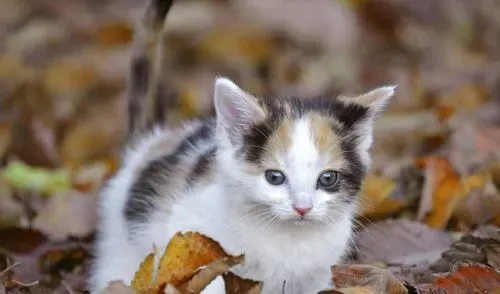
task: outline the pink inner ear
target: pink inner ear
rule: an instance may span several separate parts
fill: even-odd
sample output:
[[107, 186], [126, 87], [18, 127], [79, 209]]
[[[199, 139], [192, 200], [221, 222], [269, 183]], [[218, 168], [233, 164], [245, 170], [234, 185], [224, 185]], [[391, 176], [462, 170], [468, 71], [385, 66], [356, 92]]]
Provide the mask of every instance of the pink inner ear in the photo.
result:
[[241, 118], [241, 110], [232, 102], [226, 102], [224, 106], [224, 115], [228, 121], [233, 122]]

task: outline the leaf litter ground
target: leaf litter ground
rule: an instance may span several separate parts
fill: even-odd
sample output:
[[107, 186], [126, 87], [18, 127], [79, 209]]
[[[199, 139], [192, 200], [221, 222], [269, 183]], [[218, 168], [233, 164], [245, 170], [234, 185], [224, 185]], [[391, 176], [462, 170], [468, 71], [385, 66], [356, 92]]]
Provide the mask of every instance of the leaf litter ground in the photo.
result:
[[[296, 1], [178, 1], [172, 11], [166, 34], [165, 85], [171, 92], [170, 125], [211, 111], [211, 84], [216, 73], [229, 76], [248, 90], [266, 95], [334, 95], [341, 92], [358, 93], [379, 84], [398, 83], [397, 99], [375, 125], [374, 166], [363, 188], [356, 243], [346, 264], [332, 267], [336, 290], [325, 289], [325, 293], [432, 293], [491, 292], [499, 287], [500, 247], [500, 69], [500, 26], [497, 20], [500, 8], [495, 1], [424, 1], [418, 5], [412, 1], [372, 0], [331, 2], [312, 0], [306, 6]], [[100, 187], [118, 168], [120, 148], [124, 142], [126, 77], [134, 22], [142, 15], [144, 3], [130, 0], [98, 1], [51, 0], [47, 1], [3, 0], [0, 6], [0, 74], [0, 292], [17, 293], [76, 293], [83, 292], [95, 230], [97, 194]], [[196, 293], [217, 276], [224, 279], [228, 293], [259, 293], [259, 281], [246, 281], [226, 271], [244, 260], [244, 256], [230, 256], [213, 240], [192, 232], [175, 236], [165, 254], [157, 252], [159, 276], [153, 276], [153, 256], [146, 258], [131, 286], [114, 282], [107, 290], [111, 293], [171, 291]], [[169, 259], [173, 251], [178, 259]]]

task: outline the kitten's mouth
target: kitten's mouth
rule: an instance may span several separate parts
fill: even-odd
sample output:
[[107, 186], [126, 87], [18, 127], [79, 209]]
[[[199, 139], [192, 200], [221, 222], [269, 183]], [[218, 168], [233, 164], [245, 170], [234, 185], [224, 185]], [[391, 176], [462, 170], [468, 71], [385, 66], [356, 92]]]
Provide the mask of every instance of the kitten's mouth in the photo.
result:
[[291, 223], [298, 226], [302, 226], [307, 225], [313, 223], [314, 223], [314, 219], [311, 218], [306, 216], [307, 217], [298, 217], [290, 220]]

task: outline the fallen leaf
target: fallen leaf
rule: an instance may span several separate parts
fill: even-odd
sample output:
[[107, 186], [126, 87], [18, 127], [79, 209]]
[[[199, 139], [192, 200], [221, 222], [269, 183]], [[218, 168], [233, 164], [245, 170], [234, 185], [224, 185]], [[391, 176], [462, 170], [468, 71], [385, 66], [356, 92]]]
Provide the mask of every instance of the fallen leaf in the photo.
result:
[[125, 127], [125, 116], [126, 110], [124, 100], [112, 98], [99, 104], [93, 105], [92, 109], [78, 117], [67, 129], [64, 138], [62, 139], [60, 151], [62, 161], [65, 167], [72, 169], [77, 168], [91, 161], [96, 161], [100, 158], [106, 158], [111, 157], [119, 146], [123, 143]]
[[355, 263], [373, 264], [379, 262], [390, 264], [413, 266], [432, 263], [440, 258], [442, 252], [448, 249], [453, 242], [453, 239], [450, 233], [436, 230], [418, 222], [402, 219], [377, 222], [369, 225], [363, 230], [359, 232], [356, 244], [358, 258]]
[[10, 144], [11, 140], [11, 132], [12, 132], [10, 124], [0, 121], [0, 158], [3, 158]]
[[31, 229], [17, 228], [5, 228], [0, 230], [0, 248], [8, 252], [17, 253], [28, 253], [34, 250], [41, 245], [46, 242], [46, 237], [39, 232]]
[[159, 261], [156, 278], [153, 277], [154, 267], [154, 253], [150, 254], [146, 257], [136, 273], [132, 282], [132, 288], [140, 293], [162, 292], [167, 293], [198, 293], [202, 290], [217, 277], [228, 271], [231, 267], [244, 261], [244, 256], [234, 256], [228, 255], [218, 243], [212, 239], [196, 232], [179, 233], [172, 237], [169, 242]]
[[363, 215], [369, 218], [373, 218], [379, 215], [384, 216], [399, 209], [399, 204], [392, 200], [388, 199], [390, 195], [395, 189], [395, 184], [393, 180], [384, 177], [373, 175], [368, 175], [363, 183], [361, 193], [362, 196], [361, 201], [361, 211]]
[[425, 169], [425, 181], [423, 194], [420, 203], [418, 214], [418, 219], [421, 220], [431, 227], [442, 229], [447, 225], [457, 204], [465, 197], [460, 177], [452, 167], [446, 158], [437, 156], [421, 158], [417, 160], [417, 165]]
[[487, 245], [483, 247], [483, 251], [486, 255], [487, 263], [491, 266], [497, 270], [500, 270], [500, 244], [497, 244], [493, 245]]
[[240, 27], [238, 28], [221, 27], [215, 29], [205, 36], [203, 40], [198, 46], [201, 58], [207, 60], [232, 60], [236, 62], [244, 62], [250, 64], [256, 64], [263, 61], [271, 56], [275, 49], [274, 40], [267, 34], [263, 32]]
[[260, 294], [263, 287], [263, 283], [247, 279], [244, 279], [230, 272], [223, 273], [223, 277], [225, 284], [226, 294]]
[[70, 236], [83, 238], [95, 231], [97, 219], [96, 215], [97, 211], [97, 196], [93, 194], [85, 194], [75, 191], [71, 191], [66, 193], [60, 193], [56, 194], [49, 199], [45, 206], [38, 214], [33, 222], [33, 227], [44, 233], [52, 240], [65, 240]]
[[46, 251], [38, 258], [37, 262], [40, 269], [42, 273], [52, 275], [59, 275], [62, 273], [71, 273], [74, 269], [83, 265], [86, 258], [90, 256], [88, 252], [83, 247], [79, 246], [78, 247], [58, 249], [50, 249]]
[[462, 174], [467, 174], [474, 173], [477, 168], [488, 166], [494, 161], [498, 162], [500, 158], [500, 152], [498, 147], [500, 143], [500, 127], [496, 124], [479, 121], [468, 116], [464, 121], [458, 124], [451, 136], [446, 151], [451, 164], [455, 168]]
[[3, 180], [7, 183], [18, 188], [40, 192], [45, 195], [51, 195], [55, 193], [62, 193], [68, 191], [71, 187], [70, 175], [67, 171], [62, 169], [54, 170], [32, 167], [25, 164], [19, 161], [11, 161], [2, 171], [1, 175]]
[[154, 284], [155, 288], [167, 283], [176, 286], [180, 285], [190, 279], [198, 268], [208, 265], [209, 263], [224, 257], [229, 257], [218, 243], [213, 240], [198, 233], [188, 232], [184, 234], [177, 233], [170, 241], [159, 263], [157, 278]]
[[154, 260], [155, 254], [151, 252], [144, 260], [141, 264], [138, 270], [135, 274], [130, 286], [138, 292], [142, 293], [142, 292], [146, 293], [150, 289], [153, 282]]
[[221, 275], [228, 271], [231, 267], [238, 264], [242, 264], [244, 261], [244, 256], [238, 256], [236, 257], [224, 257], [220, 259], [214, 261], [210, 263], [206, 266], [198, 270], [195, 274], [190, 280], [179, 286], [177, 288], [183, 292], [192, 293], [199, 293], [215, 279], [216, 277]]
[[475, 263], [488, 264], [488, 258], [485, 250], [490, 250], [489, 248], [500, 245], [500, 228], [492, 225], [480, 227], [475, 231], [462, 237], [451, 245], [451, 248], [445, 251], [441, 254], [441, 258], [436, 261], [429, 266], [430, 273], [428, 273], [422, 277], [422, 280], [428, 280], [431, 278], [427, 274], [438, 273], [446, 273], [452, 271], [454, 265], [462, 263]]
[[393, 294], [402, 293], [408, 293], [408, 291], [404, 285], [399, 281], [387, 270], [368, 265], [359, 265], [354, 264], [350, 265], [336, 265], [332, 266], [332, 271], [333, 281], [336, 287], [340, 289], [354, 287], [362, 287], [371, 292], [364, 292], [367, 293], [381, 294], [384, 293], [395, 293]]
[[477, 225], [483, 225], [499, 216], [500, 216], [500, 194], [493, 182], [491, 174], [487, 173], [482, 173], [466, 177], [463, 181], [464, 190], [466, 194], [466, 197], [458, 203], [453, 212], [453, 218], [462, 222], [470, 227]]
[[500, 289], [500, 272], [492, 268], [482, 264], [460, 264], [455, 266], [451, 273], [440, 275], [430, 284], [426, 284], [417, 286], [418, 293], [426, 294], [427, 293], [490, 293], [499, 289]]
[[118, 158], [114, 157], [111, 157], [104, 160], [92, 162], [79, 167], [72, 171], [72, 184], [74, 188], [81, 192], [93, 192], [98, 190], [103, 185], [105, 180], [109, 178], [116, 170], [118, 166]]
[[392, 179], [387, 177], [375, 175], [369, 175], [363, 183], [361, 194], [361, 210], [363, 217], [371, 220], [384, 218], [399, 212], [414, 203], [420, 195], [421, 191], [422, 181], [420, 177], [420, 173], [414, 166], [404, 166], [399, 172], [396, 178]]
[[53, 95], [80, 95], [90, 88], [92, 84], [97, 82], [98, 78], [98, 73], [95, 68], [69, 60], [59, 60], [54, 63], [43, 72], [43, 86]]
[[24, 214], [24, 210], [21, 203], [19, 201], [15, 201], [13, 197], [13, 192], [10, 186], [9, 186], [0, 178], [0, 228], [5, 227], [12, 227], [18, 225], [21, 219]]
[[122, 21], [123, 22], [113, 22], [104, 24], [99, 26], [96, 31], [95, 42], [96, 40], [97, 45], [103, 48], [111, 48], [119, 46], [127, 45], [132, 41], [133, 31], [131, 25], [127, 23]]

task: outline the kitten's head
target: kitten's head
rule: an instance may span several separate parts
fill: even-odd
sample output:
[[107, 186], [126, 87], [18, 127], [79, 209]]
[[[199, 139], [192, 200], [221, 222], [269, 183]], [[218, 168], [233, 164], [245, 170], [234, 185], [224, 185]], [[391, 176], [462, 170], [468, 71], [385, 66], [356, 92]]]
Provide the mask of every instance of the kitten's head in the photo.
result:
[[394, 92], [395, 86], [382, 87], [356, 97], [321, 98], [304, 100], [293, 98], [277, 98], [259, 99], [244, 91], [227, 78], [218, 78], [215, 83], [214, 100], [217, 117], [217, 133], [222, 142], [220, 152], [223, 181], [230, 192], [227, 196], [232, 198], [232, 204], [257, 217], [272, 219], [281, 223], [301, 224], [332, 221], [347, 211], [353, 211], [362, 181], [370, 164], [369, 148], [372, 143], [373, 120], [382, 110]]

